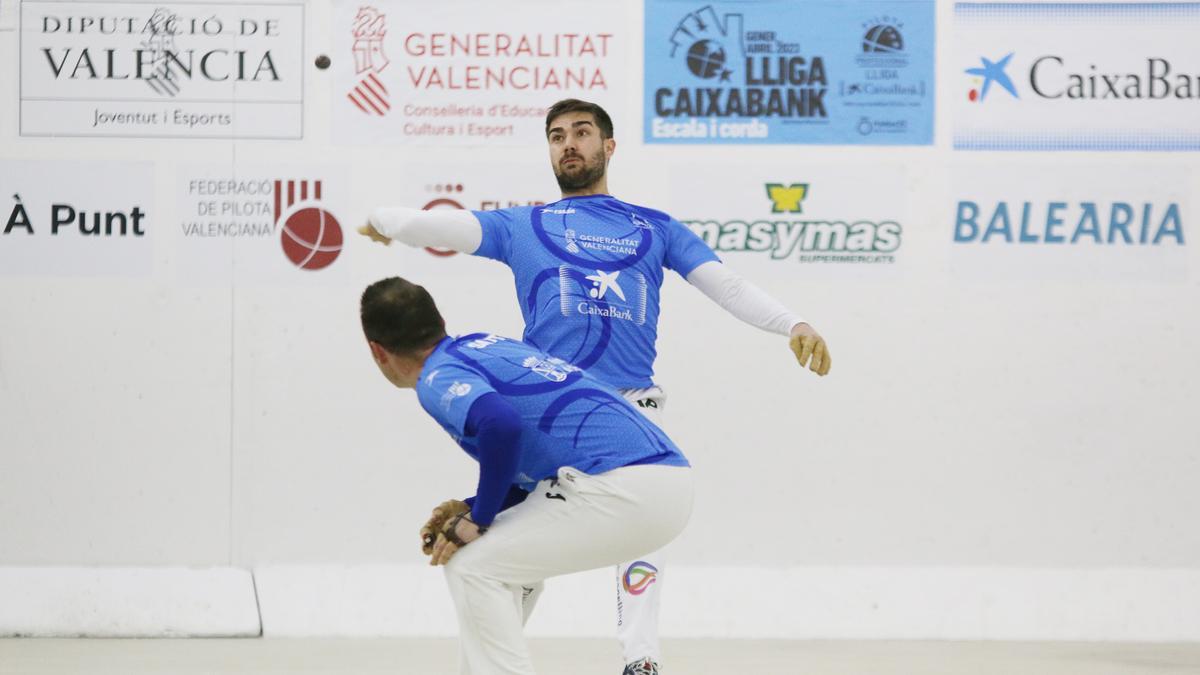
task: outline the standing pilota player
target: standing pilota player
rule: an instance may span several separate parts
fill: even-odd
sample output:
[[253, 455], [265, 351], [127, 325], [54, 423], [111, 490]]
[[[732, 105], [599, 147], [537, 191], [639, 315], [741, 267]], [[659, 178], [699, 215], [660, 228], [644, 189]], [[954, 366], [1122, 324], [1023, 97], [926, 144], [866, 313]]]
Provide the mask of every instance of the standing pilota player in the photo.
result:
[[480, 466], [476, 496], [456, 510], [452, 502], [440, 506], [420, 534], [437, 536], [432, 546], [424, 546], [434, 565], [443, 564], [460, 625], [461, 672], [465, 675], [529, 675], [534, 673], [521, 629], [546, 578], [611, 565], [665, 546], [683, 530], [693, 506], [692, 472], [684, 455], [661, 430], [638, 413], [615, 389], [572, 365], [521, 342], [483, 333], [451, 338], [431, 296], [423, 288], [395, 276], [370, 285], [361, 296], [361, 323], [374, 360], [383, 374], [395, 387], [415, 388], [420, 404]]
[[[695, 233], [665, 213], [623, 202], [608, 194], [606, 168], [616, 148], [611, 117], [598, 105], [568, 98], [553, 105], [545, 119], [551, 166], [564, 198], [551, 204], [486, 211], [425, 211], [409, 208], [379, 208], [358, 232], [387, 245], [394, 239], [415, 247], [438, 247], [499, 260], [511, 268], [525, 325], [523, 340], [585, 369], [615, 387], [644, 414], [661, 426], [665, 395], [652, 381], [660, 291], [665, 268], [673, 269], [712, 300], [744, 322], [787, 337], [800, 364], [824, 376], [832, 363], [825, 342], [813, 328], [770, 296], [729, 269]], [[657, 554], [618, 567], [618, 632], [626, 663], [625, 675], [655, 675], [660, 654], [657, 623], [662, 566]]]

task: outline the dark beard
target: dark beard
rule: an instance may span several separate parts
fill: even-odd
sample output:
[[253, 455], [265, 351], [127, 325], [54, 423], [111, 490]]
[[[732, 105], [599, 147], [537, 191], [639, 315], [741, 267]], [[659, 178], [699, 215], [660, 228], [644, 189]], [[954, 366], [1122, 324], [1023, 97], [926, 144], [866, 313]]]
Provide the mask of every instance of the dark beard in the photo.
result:
[[582, 157], [584, 166], [581, 171], [569, 175], [560, 169], [561, 164], [554, 167], [554, 172], [561, 190], [565, 192], [573, 192], [587, 188], [595, 184], [605, 176], [604, 152], [602, 148], [590, 161]]

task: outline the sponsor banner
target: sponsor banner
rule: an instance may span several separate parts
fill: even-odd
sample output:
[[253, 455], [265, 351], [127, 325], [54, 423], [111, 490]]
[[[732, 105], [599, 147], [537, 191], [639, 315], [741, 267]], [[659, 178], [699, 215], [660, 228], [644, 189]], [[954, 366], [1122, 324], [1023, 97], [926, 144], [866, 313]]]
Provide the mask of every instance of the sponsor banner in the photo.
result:
[[671, 167], [672, 175], [687, 175], [686, 189], [626, 199], [667, 212], [693, 230], [724, 259], [740, 269], [777, 270], [792, 277], [801, 269], [822, 275], [846, 273], [861, 278], [866, 268], [891, 271], [899, 268], [906, 257], [906, 229], [907, 177], [903, 168], [887, 166], [859, 167], [816, 167], [800, 170], [793, 162], [731, 167], [717, 175], [683, 166]]
[[[518, 206], [539, 205], [559, 199], [560, 195], [548, 160], [520, 160], [501, 164], [488, 162], [452, 163], [423, 162], [416, 173], [409, 173], [405, 180], [387, 185], [385, 202], [373, 203], [367, 208], [394, 206], [432, 210], [442, 209], [489, 210]], [[426, 252], [430, 258], [464, 257], [455, 252], [427, 247]]]
[[883, 145], [933, 143], [935, 7], [933, 1], [884, 0], [855, 2], [765, 0], [757, 2], [705, 2], [701, 0], [647, 0], [645, 7], [645, 52], [644, 138], [647, 143], [767, 143]]
[[954, 53], [948, 76], [953, 89], [954, 147], [965, 150], [1132, 150], [1149, 151], [1200, 150], [1200, 56], [1195, 37], [1200, 28], [1200, 3], [957, 3], [954, 10]]
[[4, 197], [0, 215], [0, 275], [34, 276], [149, 276], [153, 269], [153, 231], [163, 223], [155, 210], [153, 164], [146, 162], [65, 162], [0, 160], [0, 192]]
[[21, 3], [20, 92], [20, 133], [24, 136], [77, 136], [295, 139], [302, 138], [304, 4], [212, 3], [114, 3], [25, 1]]
[[1195, 234], [1189, 192], [1190, 173], [1183, 167], [1150, 172], [1121, 167], [1016, 165], [1012, 166], [955, 166], [951, 186], [952, 201], [945, 235], [952, 247], [952, 267], [957, 275], [995, 279], [1140, 280], [1170, 281], [1187, 278], [1187, 247]]
[[347, 203], [346, 171], [332, 167], [245, 167], [231, 169], [228, 165], [184, 166], [177, 170], [177, 220], [173, 227], [181, 275], [225, 281], [235, 275], [240, 279], [269, 281], [338, 275], [345, 239], [353, 234], [353, 227], [340, 219]]
[[[615, 110], [622, 104], [627, 76], [623, 51], [628, 48], [622, 27], [626, 20], [622, 12], [596, 11], [595, 4], [578, 2], [528, 3], [523, 12], [514, 12], [510, 4], [485, 2], [426, 3], [395, 0], [368, 3], [338, 0], [334, 11], [333, 108], [334, 139], [339, 142], [363, 144], [519, 145], [544, 137], [544, 115], [551, 103], [564, 98], [582, 98]], [[563, 28], [566, 16], [588, 17], [575, 28]]]

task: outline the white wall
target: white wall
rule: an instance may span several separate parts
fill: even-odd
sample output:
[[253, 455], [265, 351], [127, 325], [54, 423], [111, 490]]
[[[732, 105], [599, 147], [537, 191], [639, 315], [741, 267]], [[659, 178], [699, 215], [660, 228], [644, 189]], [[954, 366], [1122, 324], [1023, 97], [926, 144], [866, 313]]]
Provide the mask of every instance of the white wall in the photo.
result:
[[[1047, 166], [1068, 185], [1074, 171], [1159, 176], [1200, 194], [1195, 153], [966, 153], [952, 151], [944, 118], [953, 87], [940, 87], [936, 144], [926, 148], [644, 146], [640, 141], [641, 3], [627, 1], [629, 64], [626, 106], [613, 110], [619, 141], [610, 183], [615, 195], [687, 217], [706, 185], [821, 180], [850, 194], [844, 209], [904, 218], [902, 261], [887, 270], [775, 263], [749, 253], [723, 255], [727, 262], [810, 320], [827, 337], [835, 361], [831, 376], [821, 380], [796, 367], [783, 339], [742, 325], [672, 275], [665, 286], [657, 377], [669, 392], [668, 431], [694, 462], [700, 482], [693, 524], [671, 548], [679, 570], [721, 569], [761, 581], [760, 567], [805, 579], [805, 570], [878, 569], [895, 589], [923, 570], [994, 570], [996, 577], [1128, 570], [1132, 603], [1174, 571], [1199, 569], [1200, 433], [1193, 420], [1200, 366], [1192, 348], [1200, 339], [1194, 204], [1188, 205], [1182, 276], [1136, 279], [1101, 272], [1055, 280], [1040, 273], [972, 274], [951, 242], [957, 179], [972, 171], [1012, 171], [1013, 180]], [[478, 193], [550, 200], [556, 196], [539, 137], [518, 148], [347, 147], [330, 142], [330, 76], [307, 65], [304, 141], [228, 141], [23, 138], [17, 132], [17, 34], [0, 31], [0, 88], [9, 104], [0, 109], [0, 160], [49, 160], [86, 168], [97, 160], [154, 162], [154, 269], [148, 278], [0, 275], [0, 566], [229, 566], [266, 569], [292, 565], [418, 565], [415, 531], [433, 503], [470, 492], [474, 468], [405, 392], [393, 389], [375, 371], [357, 325], [357, 296], [366, 283], [399, 273], [430, 288], [453, 331], [521, 332], [509, 274], [493, 262], [376, 246], [350, 233], [373, 205], [422, 200], [421, 186], [442, 180], [468, 180]], [[313, 167], [325, 172], [348, 240], [334, 273], [267, 277], [236, 271], [237, 244], [200, 274], [181, 255], [179, 185], [195, 165], [248, 173], [255, 167]], [[1200, 637], [1200, 621], [1193, 612], [1169, 632], [1031, 630], [1032, 636]], [[328, 1], [309, 1], [305, 64], [330, 47]], [[939, 54], [949, 50], [950, 2], [939, 2]], [[817, 616], [796, 632], [837, 636]], [[1014, 597], [1038, 598], [1037, 584], [1012, 583]], [[767, 602], [772, 589], [751, 582], [742, 592]], [[1154, 600], [1167, 613], [1182, 596], [1165, 591]], [[1063, 605], [1096, 591], [1083, 583]], [[926, 636], [963, 636], [932, 624]], [[1004, 636], [986, 621], [975, 636]], [[939, 81], [956, 67], [939, 62]], [[902, 610], [893, 625], [914, 620]], [[3, 192], [0, 217], [12, 206]]]

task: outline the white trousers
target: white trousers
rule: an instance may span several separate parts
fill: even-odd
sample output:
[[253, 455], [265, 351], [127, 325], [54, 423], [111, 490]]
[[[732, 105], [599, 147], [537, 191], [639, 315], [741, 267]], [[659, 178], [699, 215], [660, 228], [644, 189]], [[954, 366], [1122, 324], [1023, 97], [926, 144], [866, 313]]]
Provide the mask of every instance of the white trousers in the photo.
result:
[[681, 532], [692, 512], [693, 490], [691, 468], [645, 465], [625, 467], [592, 477], [567, 466], [559, 470], [557, 479], [541, 481], [524, 502], [498, 515], [488, 533], [458, 551], [444, 569], [459, 621], [462, 674], [467, 675], [529, 675], [534, 674], [522, 628], [546, 578], [617, 564], [663, 547]]
[[[616, 566], [617, 634], [625, 663], [631, 663], [648, 657], [657, 662], [661, 660], [658, 626], [661, 587], [664, 570], [662, 553], [656, 550], [632, 560], [627, 560]], [[661, 429], [666, 429], [663, 425], [666, 396], [659, 386], [649, 388], [621, 390], [621, 394], [646, 417]]]

